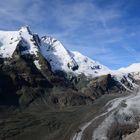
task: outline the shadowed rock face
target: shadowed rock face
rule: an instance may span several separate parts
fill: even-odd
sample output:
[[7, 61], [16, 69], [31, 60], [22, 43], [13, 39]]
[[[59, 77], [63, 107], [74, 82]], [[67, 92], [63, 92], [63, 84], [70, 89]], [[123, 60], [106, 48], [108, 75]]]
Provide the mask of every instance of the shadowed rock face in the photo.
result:
[[[45, 76], [43, 76], [42, 72], [41, 74], [35, 66], [33, 62], [33, 56], [30, 55], [26, 56], [21, 56], [19, 53], [15, 52], [13, 58], [12, 58], [8, 60], [4, 60], [0, 65], [1, 70], [0, 73], [0, 88], [1, 100], [0, 104], [7, 105], [17, 105], [26, 106], [36, 98], [47, 91], [49, 89], [53, 87], [53, 86]], [[51, 70], [49, 74], [51, 75]]]
[[114, 78], [109, 74], [107, 75], [101, 76], [93, 79], [87, 80], [85, 80], [83, 81], [84, 78], [79, 81], [76, 86], [77, 86], [80, 91], [88, 97], [92, 98], [94, 100], [105, 94], [118, 93], [116, 92], [120, 93], [125, 90], [120, 84], [118, 81], [114, 80]]
[[[39, 101], [42, 105], [42, 102], [50, 105], [65, 106], [82, 105], [87, 104], [87, 102], [93, 103], [91, 102], [94, 102], [90, 98], [85, 96], [84, 94], [77, 92], [76, 88], [74, 86], [69, 80], [62, 76], [58, 76], [51, 71], [51, 68], [48, 62], [38, 53], [38, 57], [29, 54], [23, 55], [21, 55], [21, 50], [19, 49], [22, 45], [23, 44], [19, 43], [15, 52], [14, 53], [12, 58], [6, 59], [1, 59], [0, 68], [0, 105], [13, 106], [18, 106], [22, 108], [24, 108], [37, 101]], [[33, 60], [37, 59], [41, 65], [41, 69], [39, 70], [35, 65]]]
[[0, 105], [6, 104], [4, 105], [9, 105], [13, 104], [14, 105], [18, 105], [18, 95], [15, 94], [16, 87], [15, 87], [11, 77], [10, 78], [7, 74], [6, 76], [1, 70], [0, 73]]

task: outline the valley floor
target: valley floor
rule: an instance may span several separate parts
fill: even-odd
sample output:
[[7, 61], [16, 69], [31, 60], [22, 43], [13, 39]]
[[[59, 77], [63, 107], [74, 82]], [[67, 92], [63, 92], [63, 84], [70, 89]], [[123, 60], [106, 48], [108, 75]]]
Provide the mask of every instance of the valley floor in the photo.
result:
[[133, 134], [127, 136], [124, 140], [134, 140], [134, 137], [136, 138], [135, 140], [139, 140], [140, 138], [140, 134], [139, 136], [140, 129], [136, 130], [138, 128], [139, 114], [139, 104], [138, 102], [140, 98], [140, 96], [139, 92], [135, 92], [132, 94], [130, 94], [124, 97], [120, 97], [110, 101], [106, 105], [103, 112], [99, 114], [96, 114], [96, 117], [95, 117], [91, 120], [80, 127], [80, 131], [76, 132], [72, 139], [73, 140], [122, 140], [122, 138], [123, 136], [128, 134], [133, 133]]
[[104, 107], [108, 101], [109, 101], [115, 98], [122, 96], [122, 94], [112, 94], [108, 95], [105, 95], [100, 98], [96, 100], [94, 104], [90, 106], [69, 107], [68, 108], [54, 109], [48, 108], [45, 106], [40, 106], [36, 105], [36, 106], [29, 109], [21, 112], [19, 111], [13, 113], [12, 111], [1, 112], [0, 115], [0, 140], [32, 140], [30, 139], [39, 140], [67, 140], [71, 139], [71, 136], [80, 130], [79, 126], [84, 123], [89, 121], [93, 118], [94, 118], [103, 112], [105, 108]]

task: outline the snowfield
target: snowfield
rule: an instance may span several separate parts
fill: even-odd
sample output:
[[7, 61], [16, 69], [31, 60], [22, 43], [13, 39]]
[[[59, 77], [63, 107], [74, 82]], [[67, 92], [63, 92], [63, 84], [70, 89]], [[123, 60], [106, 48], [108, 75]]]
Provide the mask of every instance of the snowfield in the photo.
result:
[[0, 31], [0, 57], [4, 58], [8, 57], [12, 57], [12, 55], [14, 52], [18, 43], [19, 43], [20, 38], [19, 33], [18, 31]]

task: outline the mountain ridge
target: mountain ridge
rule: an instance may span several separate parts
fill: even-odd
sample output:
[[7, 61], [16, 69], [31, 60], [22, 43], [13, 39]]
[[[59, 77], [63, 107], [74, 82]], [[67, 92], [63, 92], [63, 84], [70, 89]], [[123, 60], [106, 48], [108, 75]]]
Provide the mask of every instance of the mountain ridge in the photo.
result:
[[[23, 48], [22, 46], [22, 54], [27, 52], [33, 54], [37, 55], [37, 52], [41, 52], [42, 54], [50, 63], [53, 71], [62, 70], [67, 72], [71, 72], [76, 71], [73, 73], [78, 74], [84, 73], [87, 76], [92, 76], [101, 75], [109, 73], [110, 70], [106, 67], [102, 65], [98, 62], [96, 62], [87, 57], [83, 55], [78, 52], [72, 52], [68, 50], [63, 46], [61, 42], [52, 37], [49, 37], [45, 36], [41, 38], [39, 38], [39, 36], [31, 32], [32, 31], [28, 28], [30, 27], [20, 27], [22, 28], [18, 31], [11, 32], [7, 31], [0, 32], [0, 40], [1, 44], [0, 51], [0, 55], [2, 58], [6, 58], [11, 57], [16, 47], [20, 40], [21, 41], [23, 42], [25, 47]], [[36, 36], [38, 39], [38, 44], [33, 44], [36, 42], [33, 42], [33, 41]], [[35, 61], [35, 62], [39, 69], [39, 65], [37, 61]], [[8, 40], [3, 41], [4, 36]], [[6, 34], [5, 36], [2, 34]], [[8, 33], [8, 38], [7, 36]], [[65, 60], [64, 58], [65, 56]]]
[[[112, 70], [111, 70], [105, 66], [85, 56], [78, 52], [74, 51], [70, 51], [65, 48], [60, 41], [52, 37], [46, 36], [41, 37], [43, 38], [39, 38], [39, 36], [31, 31], [28, 26], [24, 26], [18, 31], [0, 31], [0, 56], [1, 58], [12, 57], [12, 55], [16, 48], [17, 44], [21, 41], [25, 43], [24, 46], [22, 53], [27, 53], [29, 50], [28, 54], [29, 53], [37, 55], [37, 51], [38, 53], [40, 51], [42, 54], [50, 63], [53, 71], [59, 70], [63, 70], [67, 72], [71, 72], [75, 71], [75, 73], [79, 74], [83, 73], [87, 76], [93, 76], [93, 77], [107, 74], [112, 73]], [[37, 38], [36, 39], [37, 44], [33, 44], [35, 43], [33, 38]], [[37, 61], [35, 61], [35, 62], [39, 69], [39, 65]], [[120, 72], [121, 72], [121, 70], [117, 70]], [[27, 48], [26, 47], [29, 47], [27, 51]], [[65, 56], [65, 60], [64, 58]], [[58, 62], [58, 66], [57, 64]]]
[[[29, 27], [21, 27], [20, 31], [5, 31], [0, 31], [0, 57], [1, 61], [0, 65], [1, 71], [1, 76], [7, 79], [4, 74], [12, 81], [15, 88], [13, 91], [13, 95], [20, 99], [24, 106], [35, 100], [38, 95], [39, 98], [46, 96], [47, 90], [49, 90], [47, 97], [45, 97], [46, 102], [49, 102], [48, 100], [53, 100], [51, 101], [55, 104], [65, 105], [69, 104], [71, 105], [92, 103], [95, 99], [106, 93], [111, 93], [116, 91], [121, 92], [121, 90], [126, 90], [130, 92], [135, 88], [139, 82], [140, 78], [139, 74], [133, 73], [126, 73], [119, 71], [113, 71], [109, 69], [105, 66], [85, 56], [78, 52], [69, 51], [63, 46], [61, 42], [54, 38], [45, 36], [41, 38], [30, 30]], [[28, 97], [30, 93], [24, 95], [24, 91], [33, 89], [36, 88], [34, 92], [32, 97]], [[64, 95], [64, 91], [67, 91], [67, 89], [71, 91], [71, 94]], [[58, 92], [63, 93], [58, 95], [52, 95]], [[2, 97], [7, 98], [3, 93], [2, 93]], [[1, 87], [2, 92], [3, 91], [3, 87]], [[9, 95], [10, 89], [7, 94]], [[46, 89], [44, 88], [46, 83]], [[50, 94], [50, 99], [48, 97]], [[20, 87], [18, 84], [19, 81]]]

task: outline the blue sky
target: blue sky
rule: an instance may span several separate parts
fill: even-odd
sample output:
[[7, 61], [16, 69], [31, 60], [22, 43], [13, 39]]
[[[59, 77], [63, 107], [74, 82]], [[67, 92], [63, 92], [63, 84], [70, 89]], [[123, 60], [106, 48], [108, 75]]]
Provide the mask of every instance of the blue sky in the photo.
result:
[[112, 69], [116, 69], [125, 66], [127, 66], [132, 63], [140, 62], [140, 7], [140, 0], [5, 0], [1, 0], [0, 5], [0, 30], [15, 30], [19, 29], [23, 25], [29, 25], [33, 31], [39, 33], [41, 36], [46, 35], [50, 35], [55, 37], [62, 42], [65, 47], [71, 50], [79, 51], [85, 55], [93, 59], [98, 61]]

